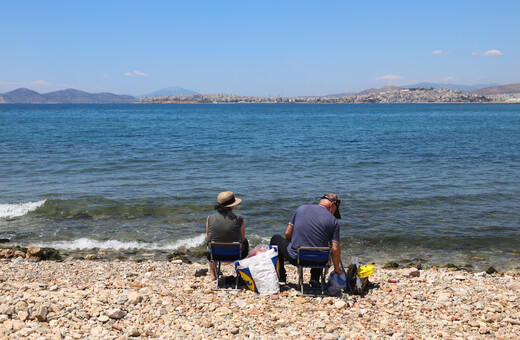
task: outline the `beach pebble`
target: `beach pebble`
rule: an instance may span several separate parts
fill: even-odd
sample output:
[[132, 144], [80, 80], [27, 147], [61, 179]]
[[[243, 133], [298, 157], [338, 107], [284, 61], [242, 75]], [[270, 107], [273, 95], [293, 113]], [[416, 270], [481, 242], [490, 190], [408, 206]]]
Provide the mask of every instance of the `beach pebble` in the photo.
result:
[[487, 334], [491, 332], [491, 331], [492, 330], [487, 327], [482, 327], [479, 329], [479, 333], [482, 334]]
[[116, 304], [124, 305], [122, 304], [124, 304], [129, 300], [127, 296], [123, 296], [121, 297], [116, 300]]
[[43, 248], [32, 246], [27, 248], [27, 256], [30, 257], [36, 257], [41, 258], [44, 254]]
[[451, 299], [451, 294], [449, 293], [440, 293], [438, 296], [437, 301], [440, 302], [445, 302]]
[[28, 312], [24, 311], [19, 311], [17, 315], [18, 315], [18, 319], [22, 321], [23, 321], [27, 320], [29, 316]]
[[340, 309], [344, 308], [348, 305], [347, 304], [345, 301], [341, 300], [340, 300], [334, 303], [335, 308]]
[[507, 288], [514, 291], [520, 290], [520, 282], [512, 282], [514, 283], [510, 283], [506, 285]]
[[520, 321], [519, 319], [505, 318], [502, 321], [505, 323], [507, 323], [515, 325], [520, 325]]
[[47, 320], [48, 311], [47, 307], [39, 305], [34, 315], [38, 321], [43, 322]]
[[102, 315], [98, 317], [97, 320], [104, 323], [105, 321], [106, 323], [109, 319], [109, 316], [106, 315]]
[[484, 309], [484, 305], [485, 306], [483, 301], [477, 301], [474, 306], [474, 307], [476, 310], [480, 310]]
[[469, 320], [468, 323], [469, 326], [474, 327], [480, 327], [480, 325], [477, 321], [471, 320]]
[[419, 277], [420, 275], [420, 271], [416, 268], [407, 268], [402, 270], [401, 274], [406, 277]]
[[127, 336], [132, 337], [139, 337], [141, 335], [139, 331], [136, 326], [131, 326], [126, 333]]
[[119, 319], [123, 318], [126, 314], [126, 312], [121, 310], [122, 309], [114, 309], [106, 312], [106, 315], [110, 318], [115, 319]]

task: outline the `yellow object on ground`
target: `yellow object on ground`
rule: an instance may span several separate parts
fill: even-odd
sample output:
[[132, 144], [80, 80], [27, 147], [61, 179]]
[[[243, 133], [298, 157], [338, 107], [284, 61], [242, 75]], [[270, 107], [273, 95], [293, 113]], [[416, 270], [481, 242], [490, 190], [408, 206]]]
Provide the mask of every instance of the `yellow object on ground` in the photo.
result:
[[371, 276], [375, 271], [373, 265], [366, 265], [359, 267], [357, 270], [357, 275], [361, 278], [363, 278]]

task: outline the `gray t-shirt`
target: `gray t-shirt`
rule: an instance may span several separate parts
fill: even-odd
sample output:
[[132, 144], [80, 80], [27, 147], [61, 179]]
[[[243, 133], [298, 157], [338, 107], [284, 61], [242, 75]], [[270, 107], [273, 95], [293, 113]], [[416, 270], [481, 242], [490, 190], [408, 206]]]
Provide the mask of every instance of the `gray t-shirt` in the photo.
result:
[[294, 226], [292, 237], [287, 249], [289, 255], [296, 260], [298, 246], [307, 247], [327, 247], [332, 240], [339, 243], [340, 237], [339, 224], [337, 220], [324, 206], [318, 205], [301, 205], [293, 215], [289, 223]]
[[241, 242], [241, 237], [240, 228], [243, 223], [243, 217], [239, 214], [232, 211], [227, 211], [222, 213], [216, 212], [210, 215], [208, 220], [209, 232], [209, 241], [220, 242]]

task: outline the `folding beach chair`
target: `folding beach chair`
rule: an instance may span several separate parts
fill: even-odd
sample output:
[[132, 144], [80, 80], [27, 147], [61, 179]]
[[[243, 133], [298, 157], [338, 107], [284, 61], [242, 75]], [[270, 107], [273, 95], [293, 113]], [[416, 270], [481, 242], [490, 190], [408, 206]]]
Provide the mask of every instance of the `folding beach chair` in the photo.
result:
[[[216, 270], [217, 274], [216, 287], [215, 289], [222, 289], [219, 284], [222, 273], [220, 269], [222, 262], [233, 263], [240, 259], [242, 251], [242, 242], [208, 242], [208, 252], [210, 255], [210, 261], [217, 265]], [[236, 272], [236, 280], [234, 289], [237, 289], [238, 285], [238, 280], [239, 276]]]
[[325, 279], [326, 273], [331, 264], [331, 247], [302, 247], [298, 246], [297, 253], [297, 267], [299, 278], [299, 289], [302, 295], [306, 295], [304, 293], [303, 276], [303, 268], [321, 268], [321, 294], [324, 295], [325, 293]]

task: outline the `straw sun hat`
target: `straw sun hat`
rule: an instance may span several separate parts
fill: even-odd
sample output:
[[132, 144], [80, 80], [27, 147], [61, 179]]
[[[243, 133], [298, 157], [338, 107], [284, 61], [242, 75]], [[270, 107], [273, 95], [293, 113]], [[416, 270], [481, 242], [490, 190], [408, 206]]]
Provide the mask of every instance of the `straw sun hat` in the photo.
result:
[[232, 191], [224, 191], [219, 194], [217, 198], [219, 205], [220, 205], [227, 208], [236, 206], [242, 202], [242, 199], [235, 197]]

